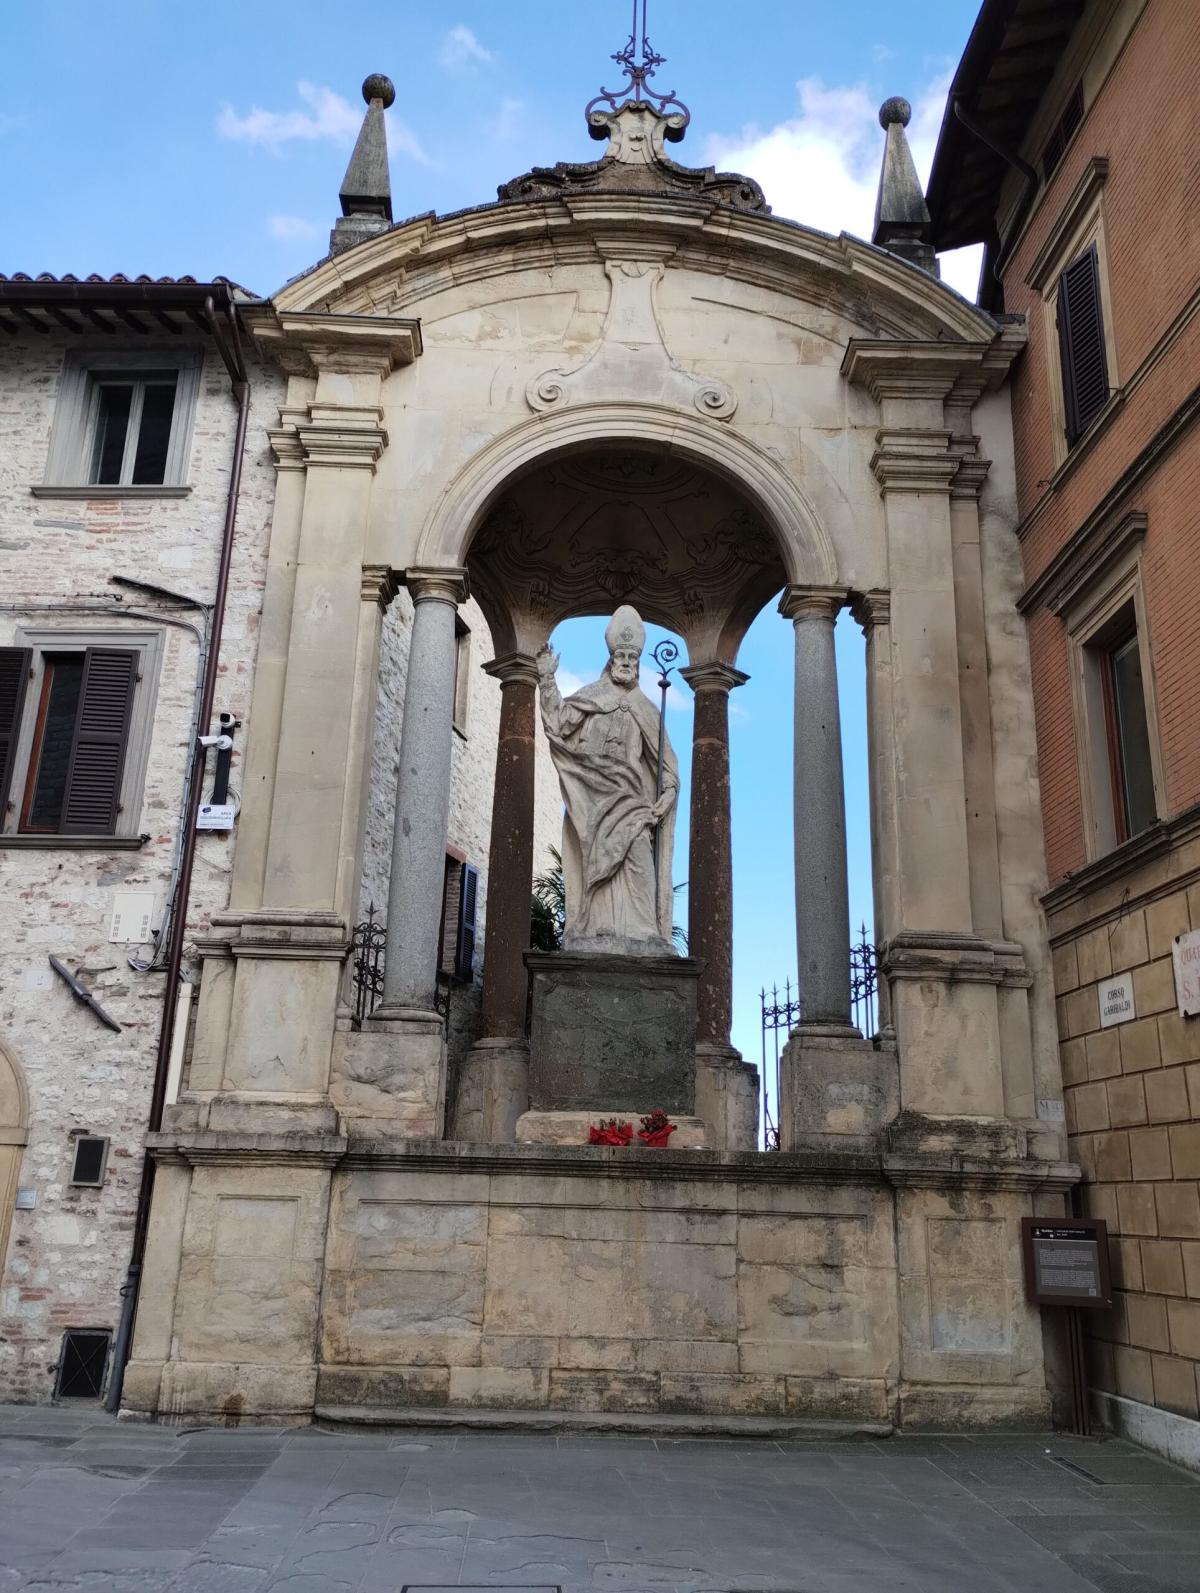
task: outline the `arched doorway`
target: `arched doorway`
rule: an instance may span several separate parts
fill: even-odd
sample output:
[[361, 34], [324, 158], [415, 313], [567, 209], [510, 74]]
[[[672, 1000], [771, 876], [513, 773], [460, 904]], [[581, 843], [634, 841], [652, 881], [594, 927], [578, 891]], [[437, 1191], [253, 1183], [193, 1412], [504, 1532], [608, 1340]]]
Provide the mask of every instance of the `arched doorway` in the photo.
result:
[[9, 1234], [22, 1153], [28, 1139], [28, 1099], [22, 1072], [12, 1052], [0, 1040], [0, 1275], [2, 1277], [6, 1260]]

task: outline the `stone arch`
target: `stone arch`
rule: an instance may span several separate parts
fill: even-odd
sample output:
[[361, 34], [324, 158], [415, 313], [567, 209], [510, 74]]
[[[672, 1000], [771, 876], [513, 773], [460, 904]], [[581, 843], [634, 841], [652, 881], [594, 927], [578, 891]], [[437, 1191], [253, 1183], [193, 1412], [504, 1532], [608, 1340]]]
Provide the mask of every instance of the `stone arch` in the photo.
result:
[[6, 1258], [9, 1233], [22, 1152], [28, 1141], [28, 1095], [23, 1072], [11, 1050], [0, 1039], [0, 1275], [2, 1275]]
[[756, 505], [777, 541], [788, 583], [829, 587], [837, 584], [837, 561], [832, 543], [805, 491], [769, 453], [728, 426], [644, 402], [580, 404], [557, 415], [536, 415], [505, 432], [481, 449], [448, 485], [423, 526], [414, 565], [431, 568], [464, 566], [473, 538], [489, 506], [513, 478], [559, 454], [599, 444], [626, 443], [657, 447], [680, 455], [720, 475]]

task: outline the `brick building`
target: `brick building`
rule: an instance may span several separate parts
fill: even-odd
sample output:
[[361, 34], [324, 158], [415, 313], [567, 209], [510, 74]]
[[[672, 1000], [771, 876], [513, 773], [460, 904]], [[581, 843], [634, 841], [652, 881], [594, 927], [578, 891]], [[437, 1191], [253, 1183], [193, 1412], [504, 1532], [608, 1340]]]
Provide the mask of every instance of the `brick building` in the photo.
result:
[[1200, 722], [1193, 688], [1200, 659], [1196, 507], [1200, 485], [1200, 317], [1200, 182], [1192, 124], [1200, 51], [1200, 12], [1192, 0], [1074, 0], [1056, 5], [986, 0], [957, 72], [927, 194], [936, 248], [985, 243], [981, 304], [1026, 318], [1029, 344], [1013, 372], [1013, 427], [1024, 589], [1019, 606], [1029, 624], [1049, 888], [1044, 900], [1053, 954], [1070, 1147], [1085, 1174], [1081, 1209], [1106, 1219], [1111, 1234], [1116, 1306], [1092, 1323], [1091, 1374], [1105, 1416], [1148, 1443], [1196, 1455], [1200, 1351], [1200, 1017], [1182, 1015], [1172, 963], [1178, 937], [1200, 929]]
[[[197, 731], [220, 733], [220, 720], [198, 726], [232, 465], [238, 452], [238, 403], [204, 310], [211, 299], [219, 321], [240, 326], [250, 401], [212, 709], [234, 721], [229, 801], [241, 800], [276, 478], [273, 437], [287, 380], [246, 334], [241, 319], [252, 297], [224, 282], [16, 278], [0, 279], [0, 888], [4, 906], [0, 978], [0, 1398], [43, 1402], [77, 1377], [104, 1380], [137, 1222], [145, 1140], [159, 1078], [168, 1104], [181, 1084], [202, 941], [212, 914], [226, 908], [237, 827], [198, 832], [183, 944], [178, 1018], [163, 1038], [164, 998], [189, 795], [189, 748]], [[486, 901], [486, 857], [499, 717], [500, 685], [479, 670], [493, 650], [481, 612], [465, 604], [460, 623], [444, 967], [459, 1051], [474, 1037]], [[386, 908], [386, 867], [412, 608], [393, 585], [382, 629], [367, 829], [358, 898]], [[541, 790], [542, 856], [557, 819], [556, 791], [548, 780]], [[478, 879], [474, 919], [464, 913], [457, 887], [470, 869]], [[74, 998], [51, 957], [88, 992], [100, 1011]], [[210, 751], [200, 794], [209, 801], [218, 768]]]

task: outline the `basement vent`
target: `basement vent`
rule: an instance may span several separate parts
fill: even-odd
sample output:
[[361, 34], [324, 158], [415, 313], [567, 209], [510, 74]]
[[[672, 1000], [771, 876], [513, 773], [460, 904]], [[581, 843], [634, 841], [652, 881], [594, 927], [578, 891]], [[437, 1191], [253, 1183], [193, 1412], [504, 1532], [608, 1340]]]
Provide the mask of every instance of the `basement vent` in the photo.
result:
[[109, 1330], [68, 1330], [64, 1335], [59, 1361], [54, 1398], [73, 1398], [98, 1399], [103, 1391], [110, 1339]]
[[70, 1183], [79, 1186], [98, 1187], [104, 1183], [110, 1141], [107, 1137], [81, 1136], [75, 1142], [74, 1161]]

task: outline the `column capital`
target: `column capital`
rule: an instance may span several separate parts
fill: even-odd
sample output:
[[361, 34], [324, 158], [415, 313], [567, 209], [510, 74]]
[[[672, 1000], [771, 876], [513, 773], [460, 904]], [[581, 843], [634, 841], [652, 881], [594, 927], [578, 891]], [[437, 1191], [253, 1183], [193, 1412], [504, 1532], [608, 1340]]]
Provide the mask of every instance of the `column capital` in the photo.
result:
[[414, 567], [404, 571], [403, 580], [415, 604], [426, 602], [441, 602], [456, 607], [469, 598], [469, 582], [466, 570], [462, 568], [438, 568]]
[[838, 614], [845, 605], [849, 594], [846, 588], [823, 586], [794, 586], [785, 588], [778, 610], [784, 617], [795, 621], [812, 619], [827, 620], [831, 625], [835, 622]]
[[385, 612], [400, 589], [400, 579], [390, 566], [382, 564], [363, 564], [362, 569], [361, 597], [364, 602], [376, 602], [381, 610]]
[[850, 606], [852, 616], [866, 634], [877, 628], [890, 625], [890, 592], [877, 589], [853, 594]]
[[537, 687], [538, 677], [536, 659], [532, 654], [516, 651], [498, 657], [482, 665], [484, 672], [499, 680], [502, 687], [514, 683], [519, 683]]
[[726, 694], [731, 690], [746, 683], [750, 677], [730, 664], [718, 661], [687, 665], [679, 670], [680, 675], [692, 688], [695, 693], [718, 691]]

